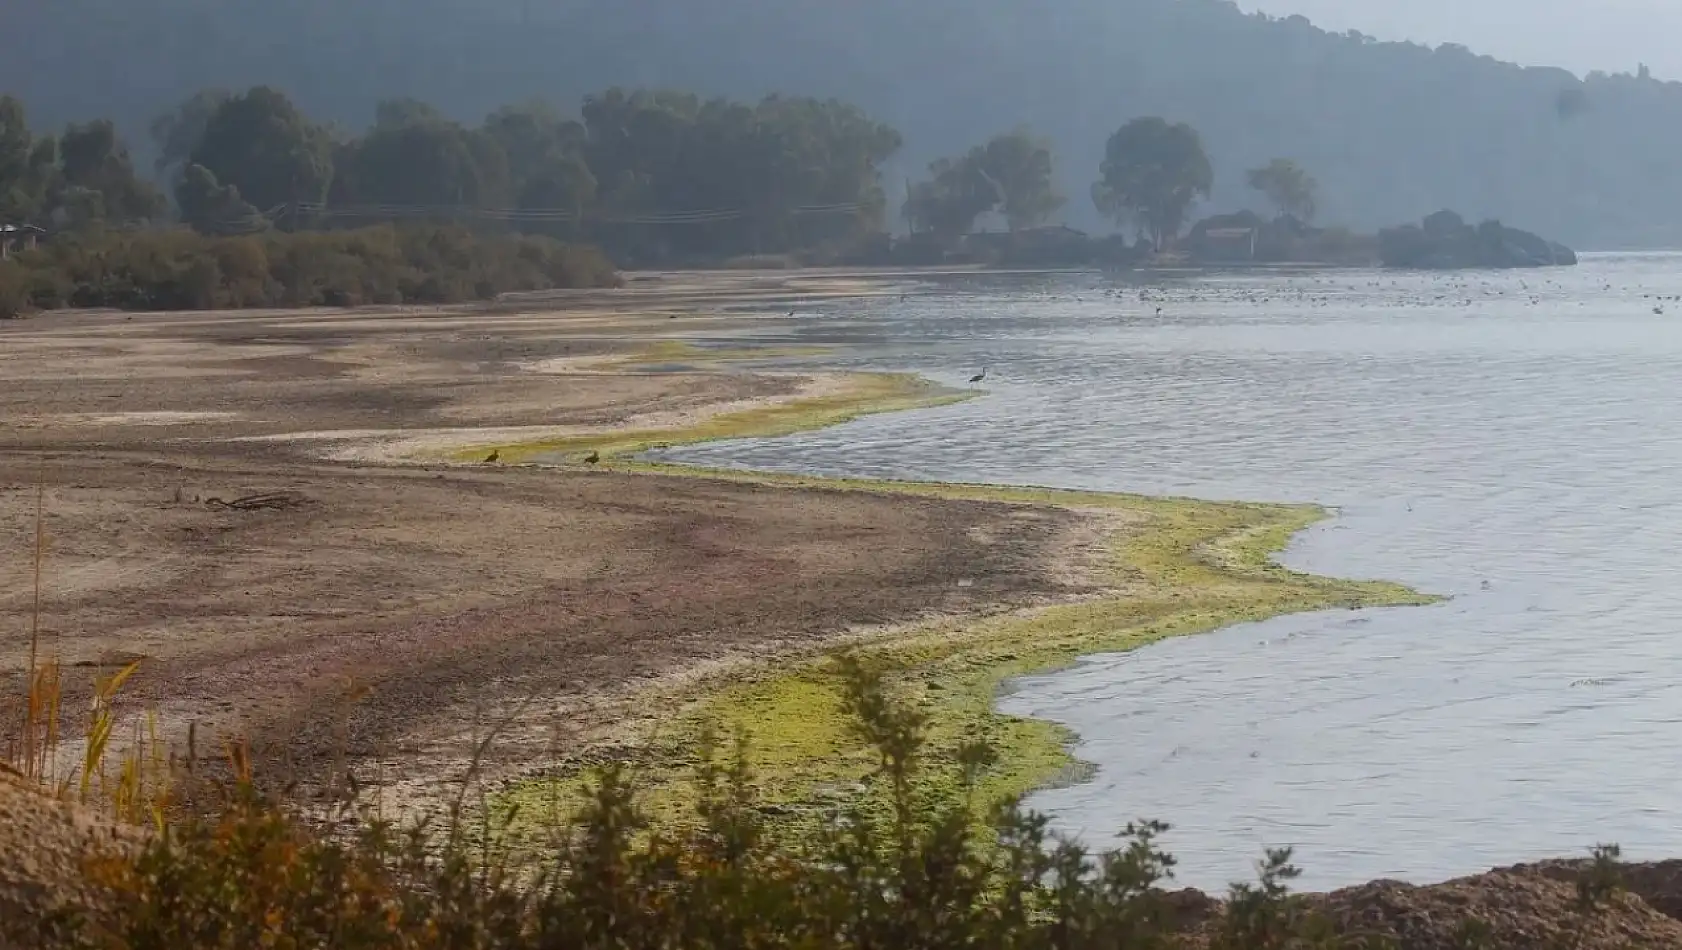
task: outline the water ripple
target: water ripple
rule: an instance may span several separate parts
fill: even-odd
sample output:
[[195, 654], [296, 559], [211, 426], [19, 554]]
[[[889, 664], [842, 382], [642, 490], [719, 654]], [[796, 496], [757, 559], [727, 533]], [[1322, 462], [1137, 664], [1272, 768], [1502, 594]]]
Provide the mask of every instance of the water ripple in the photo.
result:
[[1340, 516], [1296, 538], [1284, 560], [1307, 571], [1397, 579], [1454, 598], [1429, 608], [1290, 617], [1082, 662], [1070, 670], [1013, 684], [1003, 708], [1068, 724], [1081, 736], [1078, 753], [1099, 766], [1091, 782], [1034, 796], [1062, 829], [1100, 843], [1141, 815], [1171, 821], [1182, 881], [1209, 887], [1246, 874], [1263, 846], [1294, 845], [1315, 887], [1385, 876], [1423, 881], [1618, 840], [1637, 855], [1682, 854], [1682, 800], [1673, 771], [1682, 757], [1682, 586], [1669, 582], [1682, 534], [1682, 317], [1654, 315], [1651, 297], [1682, 295], [1682, 257], [1606, 256], [1564, 273], [1427, 275], [1368, 273], [1221, 276], [1146, 288], [1096, 276], [967, 278], [908, 300], [830, 304], [846, 327], [817, 317], [794, 340], [843, 343], [848, 366], [916, 370], [956, 385], [987, 363], [989, 395], [959, 406], [881, 417], [787, 439], [708, 445], [673, 453], [694, 462], [832, 474], [1011, 483], [1329, 504]]

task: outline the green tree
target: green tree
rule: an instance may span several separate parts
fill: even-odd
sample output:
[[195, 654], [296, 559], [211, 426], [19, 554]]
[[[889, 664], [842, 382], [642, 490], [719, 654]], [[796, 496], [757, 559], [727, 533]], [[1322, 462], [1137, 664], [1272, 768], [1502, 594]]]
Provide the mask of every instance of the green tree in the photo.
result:
[[973, 231], [976, 219], [999, 206], [1005, 197], [999, 183], [986, 175], [974, 152], [960, 159], [939, 159], [929, 166], [930, 178], [911, 186], [903, 211], [913, 232], [930, 232], [947, 243]]
[[57, 140], [51, 136], [35, 137], [30, 130], [23, 103], [9, 96], [0, 96], [0, 223], [34, 220], [50, 210], [49, 192], [58, 175], [58, 155]]
[[946, 241], [973, 231], [976, 219], [985, 214], [1000, 212], [1012, 230], [1038, 226], [1065, 203], [1054, 187], [1050, 146], [1022, 129], [996, 136], [957, 159], [940, 159], [929, 166], [930, 179], [912, 185], [903, 210], [912, 230], [935, 233]]
[[158, 173], [172, 179], [178, 177], [184, 169], [189, 157], [202, 140], [210, 119], [232, 96], [225, 89], [206, 89], [193, 94], [171, 111], [157, 116], [150, 125], [149, 132], [158, 152], [154, 167]]
[[176, 190], [177, 203], [183, 220], [201, 233], [212, 234], [238, 234], [262, 229], [268, 224], [257, 208], [243, 199], [236, 187], [219, 183], [214, 174], [201, 165], [190, 164], [184, 169]]
[[598, 207], [605, 216], [638, 221], [611, 227], [607, 233], [610, 241], [632, 243], [660, 252], [720, 254], [783, 251], [795, 247], [842, 241], [882, 226], [886, 203], [879, 166], [901, 146], [898, 133], [850, 105], [836, 101], [772, 96], [753, 105], [666, 91], [609, 89], [584, 101], [585, 160], [598, 184]]
[[1304, 222], [1311, 221], [1316, 213], [1318, 182], [1292, 160], [1279, 158], [1271, 161], [1268, 165], [1250, 170], [1246, 176], [1251, 188], [1262, 193], [1281, 215], [1291, 215]]
[[375, 107], [374, 132], [415, 126], [450, 125], [450, 120], [435, 106], [410, 97], [401, 97], [379, 101]]
[[575, 217], [565, 229], [542, 228], [576, 234], [584, 211], [595, 201], [598, 183], [584, 156], [589, 133], [580, 122], [562, 119], [553, 109], [539, 102], [525, 105], [505, 107], [491, 114], [484, 123], [483, 132], [502, 149], [507, 163], [510, 190], [516, 206], [522, 209], [565, 211]]
[[1100, 171], [1100, 178], [1093, 188], [1093, 201], [1098, 210], [1120, 223], [1132, 222], [1150, 237], [1157, 250], [1165, 249], [1178, 235], [1190, 210], [1199, 197], [1208, 197], [1213, 186], [1213, 171], [1197, 131], [1185, 123], [1171, 124], [1162, 118], [1150, 117], [1130, 121], [1109, 138]]
[[1054, 165], [1050, 143], [1035, 137], [1025, 130], [1020, 129], [992, 138], [977, 155], [981, 169], [987, 178], [996, 184], [1002, 195], [1001, 206], [993, 210], [1001, 211], [1011, 229], [1016, 230], [1040, 225], [1065, 204], [1065, 199], [1057, 192], [1054, 182]]
[[82, 124], [71, 124], [58, 139], [59, 172], [55, 204], [68, 209], [85, 209], [79, 214], [72, 210], [73, 219], [95, 218], [116, 221], [137, 221], [161, 217], [168, 205], [156, 187], [136, 174], [130, 154], [118, 137], [112, 123], [106, 119]]
[[338, 171], [345, 177], [343, 190], [335, 190], [335, 197], [355, 203], [441, 207], [501, 207], [508, 202], [508, 162], [502, 147], [484, 132], [463, 127], [442, 117], [436, 110], [412, 100], [394, 100], [380, 104], [374, 128], [361, 140], [348, 144], [342, 159], [348, 166]]
[[296, 202], [319, 202], [325, 197], [333, 176], [333, 142], [326, 130], [308, 119], [282, 92], [260, 85], [221, 104], [207, 120], [203, 135], [188, 156], [189, 161], [208, 170], [220, 184], [236, 187], [245, 200], [265, 209]]

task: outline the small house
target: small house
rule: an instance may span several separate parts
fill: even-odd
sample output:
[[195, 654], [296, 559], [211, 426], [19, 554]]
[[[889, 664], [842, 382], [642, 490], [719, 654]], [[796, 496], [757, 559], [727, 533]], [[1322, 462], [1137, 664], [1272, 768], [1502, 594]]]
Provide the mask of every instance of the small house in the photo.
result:
[[13, 253], [34, 249], [46, 232], [40, 227], [24, 224], [0, 223], [0, 260], [8, 260]]

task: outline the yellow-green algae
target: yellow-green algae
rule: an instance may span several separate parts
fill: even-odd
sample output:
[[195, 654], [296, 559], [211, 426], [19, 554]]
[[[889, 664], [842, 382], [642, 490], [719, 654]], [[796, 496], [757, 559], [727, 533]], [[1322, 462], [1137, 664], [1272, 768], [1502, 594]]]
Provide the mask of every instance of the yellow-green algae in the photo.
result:
[[971, 398], [977, 393], [944, 388], [912, 374], [890, 373], [850, 373], [845, 387], [839, 392], [793, 399], [706, 417], [692, 425], [680, 428], [607, 431], [553, 439], [514, 443], [477, 444], [450, 452], [451, 460], [474, 462], [494, 447], [504, 463], [564, 459], [599, 452], [604, 462], [658, 448], [724, 439], [772, 437], [831, 426], [866, 415], [943, 405]]
[[[946, 389], [909, 373], [857, 373], [841, 392], [715, 415], [684, 428], [607, 432], [497, 447], [506, 462], [558, 459], [599, 451], [602, 463], [623, 470], [726, 479], [780, 488], [876, 492], [1076, 509], [1112, 520], [1099, 580], [1106, 592], [1079, 601], [980, 617], [950, 618], [904, 627], [859, 640], [851, 649], [884, 668], [927, 717], [930, 742], [924, 760], [925, 782], [938, 786], [955, 782], [958, 744], [984, 736], [1000, 754], [979, 792], [994, 799], [1023, 794], [1080, 768], [1068, 751], [1071, 735], [1053, 723], [1002, 715], [993, 702], [1007, 678], [1065, 666], [1083, 655], [1130, 650], [1159, 640], [1297, 612], [1427, 604], [1434, 599], [1388, 582], [1326, 578], [1288, 570], [1271, 559], [1294, 534], [1326, 516], [1318, 506], [1234, 503], [1023, 487], [837, 479], [676, 466], [635, 460], [631, 457], [654, 448], [732, 438], [771, 437], [835, 425], [864, 415], [959, 402], [978, 393]], [[640, 705], [672, 711], [652, 718], [627, 747], [603, 755], [630, 761], [645, 801], [658, 821], [682, 821], [693, 803], [692, 770], [703, 733], [715, 730], [745, 734], [748, 759], [765, 803], [790, 815], [794, 828], [838, 803], [876, 795], [868, 780], [876, 760], [853, 734], [842, 712], [841, 681], [831, 656], [815, 651], [669, 688]], [[551, 814], [555, 799], [573, 800], [585, 760], [549, 776], [518, 782], [501, 793], [499, 802], [529, 816]], [[661, 362], [716, 363], [790, 355], [771, 349], [707, 349], [667, 340], [605, 364], [624, 369]], [[462, 449], [451, 456], [464, 462], [480, 458], [489, 445]]]
[[[1318, 577], [1289, 570], [1271, 560], [1293, 534], [1325, 516], [1317, 507], [1232, 503], [1015, 487], [826, 479], [634, 464], [639, 469], [748, 481], [773, 486], [880, 492], [1070, 508], [1109, 514], [1119, 523], [1107, 540], [1106, 594], [1091, 599], [987, 617], [950, 619], [914, 626], [862, 642], [854, 648], [871, 662], [882, 664], [929, 718], [926, 781], [938, 785], [955, 782], [958, 743], [983, 736], [1000, 752], [1000, 762], [986, 777], [980, 792], [991, 799], [1021, 794], [1064, 776], [1079, 765], [1067, 751], [1071, 736], [1054, 724], [1004, 715], [994, 710], [994, 699], [1006, 678], [1063, 666], [1083, 655], [1132, 649], [1162, 639], [1302, 611], [1426, 604], [1432, 599], [1391, 583]], [[716, 678], [662, 698], [662, 707], [674, 709], [629, 750], [638, 784], [657, 820], [681, 820], [693, 800], [690, 773], [701, 735], [710, 728], [748, 735], [747, 755], [764, 799], [797, 825], [852, 797], [874, 795], [867, 781], [875, 760], [852, 734], [842, 712], [840, 682], [832, 658], [816, 654]], [[504, 794], [510, 804], [552, 800], [555, 780], [577, 788], [577, 772], [518, 784]]]
[[634, 352], [608, 358], [597, 365], [610, 368], [631, 369], [652, 365], [677, 363], [699, 365], [735, 362], [806, 358], [821, 356], [831, 352], [831, 347], [813, 345], [797, 346], [713, 347], [704, 347], [682, 340], [663, 340], [644, 345]]

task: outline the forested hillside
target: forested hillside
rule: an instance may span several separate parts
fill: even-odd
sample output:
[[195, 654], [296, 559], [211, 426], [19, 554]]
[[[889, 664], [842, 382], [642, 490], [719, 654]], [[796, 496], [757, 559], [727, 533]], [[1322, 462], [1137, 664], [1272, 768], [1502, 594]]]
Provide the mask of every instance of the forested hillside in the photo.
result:
[[1562, 70], [1519, 68], [1452, 47], [1434, 49], [1322, 32], [1300, 18], [1281, 21], [1243, 14], [1224, 0], [856, 0], [843, 4], [811, 0], [271, 0], [58, 0], [8, 4], [0, 17], [0, 90], [21, 96], [38, 125], [112, 115], [138, 144], [150, 120], [198, 89], [270, 83], [288, 91], [308, 113], [360, 129], [371, 123], [376, 101], [413, 96], [467, 121], [509, 102], [539, 97], [568, 108], [586, 93], [615, 85], [672, 87], [751, 100], [770, 92], [845, 99], [901, 132], [905, 143], [888, 170], [890, 194], [937, 156], [956, 154], [1002, 130], [1024, 125], [1051, 140], [1070, 223], [1097, 224], [1089, 193], [1108, 136], [1127, 119], [1154, 114], [1198, 129], [1216, 171], [1212, 209], [1254, 203], [1244, 172], [1277, 157], [1293, 158], [1319, 179], [1320, 220], [1372, 229], [1450, 206], [1475, 219], [1492, 217], [1582, 245], [1682, 244], [1682, 85], [1633, 76], [1578, 78]]

